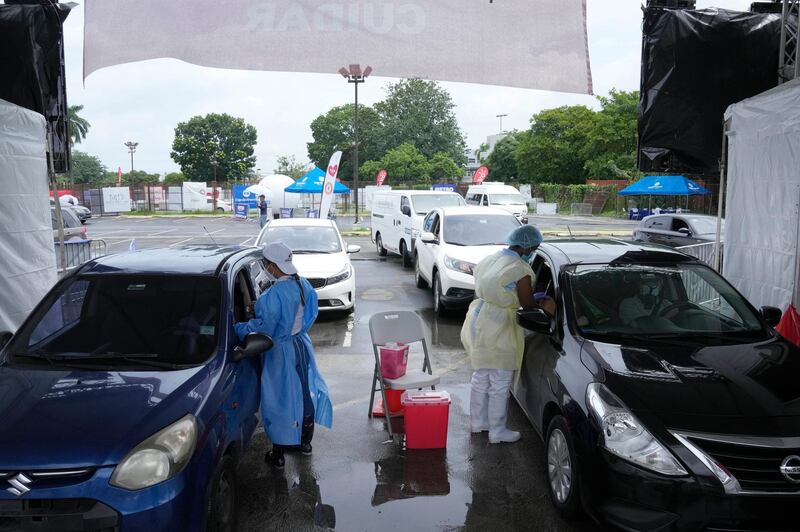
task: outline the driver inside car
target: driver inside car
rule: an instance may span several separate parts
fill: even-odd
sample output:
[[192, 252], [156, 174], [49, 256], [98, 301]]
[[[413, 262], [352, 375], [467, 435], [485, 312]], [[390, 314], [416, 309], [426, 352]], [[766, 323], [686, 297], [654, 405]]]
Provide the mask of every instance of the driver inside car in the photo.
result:
[[633, 325], [636, 320], [640, 318], [654, 316], [670, 319], [677, 313], [677, 309], [672, 309], [665, 315], [660, 314], [674, 303], [668, 300], [662, 296], [662, 280], [655, 278], [642, 278], [637, 276], [637, 278], [630, 278], [626, 277], [623, 281], [622, 289], [626, 296], [619, 304], [619, 313], [620, 321], [627, 326]]

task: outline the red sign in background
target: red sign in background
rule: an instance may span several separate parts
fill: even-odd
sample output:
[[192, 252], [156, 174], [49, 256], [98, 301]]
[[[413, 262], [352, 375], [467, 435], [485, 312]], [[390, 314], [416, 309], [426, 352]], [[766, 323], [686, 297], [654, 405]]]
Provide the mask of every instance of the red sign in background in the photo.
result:
[[388, 172], [385, 170], [380, 170], [376, 176], [376, 182], [377, 186], [382, 186], [384, 182], [388, 175]]
[[477, 169], [473, 177], [473, 182], [478, 184], [483, 183], [489, 174], [489, 170], [486, 166], [482, 166]]

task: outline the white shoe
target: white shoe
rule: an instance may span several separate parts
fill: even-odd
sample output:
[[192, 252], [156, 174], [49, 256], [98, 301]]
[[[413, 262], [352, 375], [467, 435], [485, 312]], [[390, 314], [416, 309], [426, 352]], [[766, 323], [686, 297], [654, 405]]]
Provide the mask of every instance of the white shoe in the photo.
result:
[[502, 443], [512, 443], [518, 441], [522, 435], [518, 432], [509, 430], [506, 426], [507, 417], [508, 395], [506, 393], [503, 397], [489, 396], [488, 412], [489, 424], [489, 442], [493, 444]]
[[477, 433], [484, 432], [489, 430], [488, 408], [488, 394], [484, 392], [478, 392], [472, 386], [470, 396], [470, 417], [471, 433]]

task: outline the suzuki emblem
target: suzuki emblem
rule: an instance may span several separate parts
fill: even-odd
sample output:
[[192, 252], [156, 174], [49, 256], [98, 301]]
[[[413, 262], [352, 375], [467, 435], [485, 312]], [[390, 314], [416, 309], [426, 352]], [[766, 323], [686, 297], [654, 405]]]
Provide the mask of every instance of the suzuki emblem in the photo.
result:
[[800, 483], [800, 456], [792, 455], [784, 459], [779, 469], [785, 478], [789, 481], [796, 484]]
[[21, 496], [31, 491], [31, 490], [28, 486], [34, 481], [32, 480], [22, 473], [19, 473], [8, 481], [11, 486], [6, 491], [13, 494], [17, 496]]

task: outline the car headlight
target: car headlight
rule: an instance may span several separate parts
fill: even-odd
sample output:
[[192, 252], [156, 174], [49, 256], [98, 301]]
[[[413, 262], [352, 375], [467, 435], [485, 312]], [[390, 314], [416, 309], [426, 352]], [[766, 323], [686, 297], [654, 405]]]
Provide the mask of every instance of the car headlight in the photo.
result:
[[190, 414], [150, 437], [133, 449], [116, 467], [110, 481], [110, 485], [129, 490], [138, 490], [161, 483], [174, 477], [181, 472], [193, 455], [196, 443], [198, 430], [196, 418]]
[[350, 278], [352, 274], [352, 270], [350, 265], [348, 264], [342, 272], [334, 276], [327, 279], [326, 285], [330, 285], [342, 282]]
[[476, 265], [473, 263], [452, 258], [453, 257], [445, 256], [444, 261], [445, 266], [449, 269], [470, 275], [473, 275], [474, 269]]
[[587, 402], [590, 411], [600, 426], [603, 447], [612, 453], [641, 467], [664, 475], [675, 476], [684, 476], [688, 473], [667, 448], [663, 446], [625, 406], [601, 383], [591, 383], [587, 390]]

